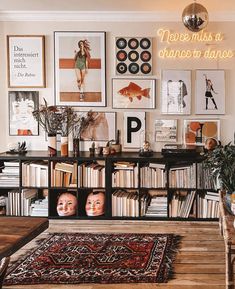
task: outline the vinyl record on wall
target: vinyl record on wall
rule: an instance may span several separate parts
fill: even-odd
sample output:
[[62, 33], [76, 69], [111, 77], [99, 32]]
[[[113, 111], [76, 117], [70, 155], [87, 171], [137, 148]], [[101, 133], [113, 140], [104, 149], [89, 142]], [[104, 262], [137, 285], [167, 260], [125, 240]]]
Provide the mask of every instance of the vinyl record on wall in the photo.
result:
[[118, 37], [115, 39], [116, 51], [116, 75], [152, 75], [152, 38], [142, 37], [144, 38], [138, 37]]
[[126, 73], [127, 69], [127, 65], [124, 63], [118, 63], [116, 67], [116, 69], [119, 74], [123, 74]]

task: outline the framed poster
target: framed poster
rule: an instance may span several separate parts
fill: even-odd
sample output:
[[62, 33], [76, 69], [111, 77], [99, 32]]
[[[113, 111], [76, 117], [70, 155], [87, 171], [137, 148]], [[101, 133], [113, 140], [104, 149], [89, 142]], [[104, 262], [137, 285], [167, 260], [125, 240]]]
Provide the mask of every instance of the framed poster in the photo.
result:
[[39, 91], [10, 91], [9, 94], [9, 135], [14, 136], [26, 136], [39, 135], [39, 124], [37, 120], [33, 116], [32, 112], [38, 109], [39, 105]]
[[155, 108], [155, 97], [156, 99], [155, 90], [156, 92], [155, 83], [156, 83], [155, 79], [130, 79], [121, 78], [117, 79], [113, 79], [112, 85], [113, 103], [113, 108], [136, 108], [151, 109]]
[[119, 75], [152, 75], [152, 38], [144, 37], [118, 37], [115, 39], [116, 57], [116, 74]]
[[127, 148], [140, 148], [140, 144], [142, 137], [143, 133], [145, 130], [145, 112], [124, 112], [124, 147]]
[[220, 139], [220, 121], [211, 119], [206, 120], [202, 120], [196, 119], [198, 120], [184, 120], [184, 143], [190, 145], [204, 145], [206, 140], [209, 138], [213, 138], [217, 140], [218, 142]]
[[158, 142], [176, 142], [177, 140], [177, 120], [175, 119], [158, 119], [160, 120], [155, 120], [155, 141]]
[[213, 114], [217, 115], [221, 114], [225, 114], [225, 74], [224, 70], [196, 70], [196, 85], [195, 108], [195, 114]]
[[54, 32], [55, 57], [54, 61], [55, 67], [55, 101], [57, 105], [84, 106], [106, 106], [106, 82], [105, 71], [106, 67], [105, 60], [105, 32], [58, 32]]
[[18, 87], [27, 88], [33, 88], [45, 87], [46, 83], [45, 74], [45, 36], [37, 35], [7, 35], [8, 72], [8, 87], [14, 88]]
[[161, 112], [164, 114], [190, 114], [191, 110], [191, 70], [163, 70], [161, 80]]
[[[104, 141], [106, 142], [110, 140], [114, 140], [116, 136], [116, 113], [114, 112], [105, 112], [91, 111], [87, 113], [89, 113], [89, 117], [90, 121], [89, 121], [84, 129], [82, 129], [80, 137], [82, 141]], [[78, 112], [76, 113], [84, 115], [84, 112]]]

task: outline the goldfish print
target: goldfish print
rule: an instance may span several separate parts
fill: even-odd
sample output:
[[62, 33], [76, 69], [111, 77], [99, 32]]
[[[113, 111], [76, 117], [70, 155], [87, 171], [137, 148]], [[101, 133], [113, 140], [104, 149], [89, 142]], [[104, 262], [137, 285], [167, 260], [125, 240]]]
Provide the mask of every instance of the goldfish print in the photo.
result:
[[135, 97], [139, 100], [141, 100], [142, 96], [148, 98], [150, 98], [149, 92], [150, 94], [150, 88], [147, 88], [143, 89], [135, 83], [134, 82], [130, 82], [128, 86], [123, 88], [118, 91], [119, 94], [125, 97], [128, 97], [131, 102], [133, 102], [133, 100]]

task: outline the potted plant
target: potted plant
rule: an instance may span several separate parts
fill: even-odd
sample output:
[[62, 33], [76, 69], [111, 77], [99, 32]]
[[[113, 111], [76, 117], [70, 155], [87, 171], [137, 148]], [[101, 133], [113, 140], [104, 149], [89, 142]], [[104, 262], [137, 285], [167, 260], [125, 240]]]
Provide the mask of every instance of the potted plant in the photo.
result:
[[61, 115], [57, 107], [55, 106], [48, 106], [47, 102], [44, 97], [44, 105], [40, 105], [40, 106], [37, 110], [33, 111], [33, 115], [36, 120], [38, 121], [40, 126], [44, 129], [48, 136], [48, 151], [50, 155], [55, 155], [56, 153], [56, 135], [61, 125]]
[[208, 152], [207, 155], [206, 166], [210, 169], [212, 176], [216, 178], [219, 182], [219, 188], [226, 191], [226, 200], [227, 206], [230, 212], [231, 212], [231, 198], [231, 194], [235, 196], [235, 146], [231, 144], [231, 142], [224, 146], [218, 146], [214, 149], [213, 150]]

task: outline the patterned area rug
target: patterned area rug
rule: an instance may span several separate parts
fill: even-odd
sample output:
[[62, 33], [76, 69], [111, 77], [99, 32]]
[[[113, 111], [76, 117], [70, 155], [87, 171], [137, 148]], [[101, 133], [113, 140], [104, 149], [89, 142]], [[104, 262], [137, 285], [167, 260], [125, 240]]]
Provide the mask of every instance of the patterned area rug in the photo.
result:
[[40, 245], [9, 268], [7, 276], [3, 285], [22, 284], [64, 284], [93, 283], [161, 283], [166, 282], [172, 275], [171, 265], [174, 258], [179, 237], [169, 234], [98, 234], [63, 233], [50, 235], [47, 239], [40, 241]]

